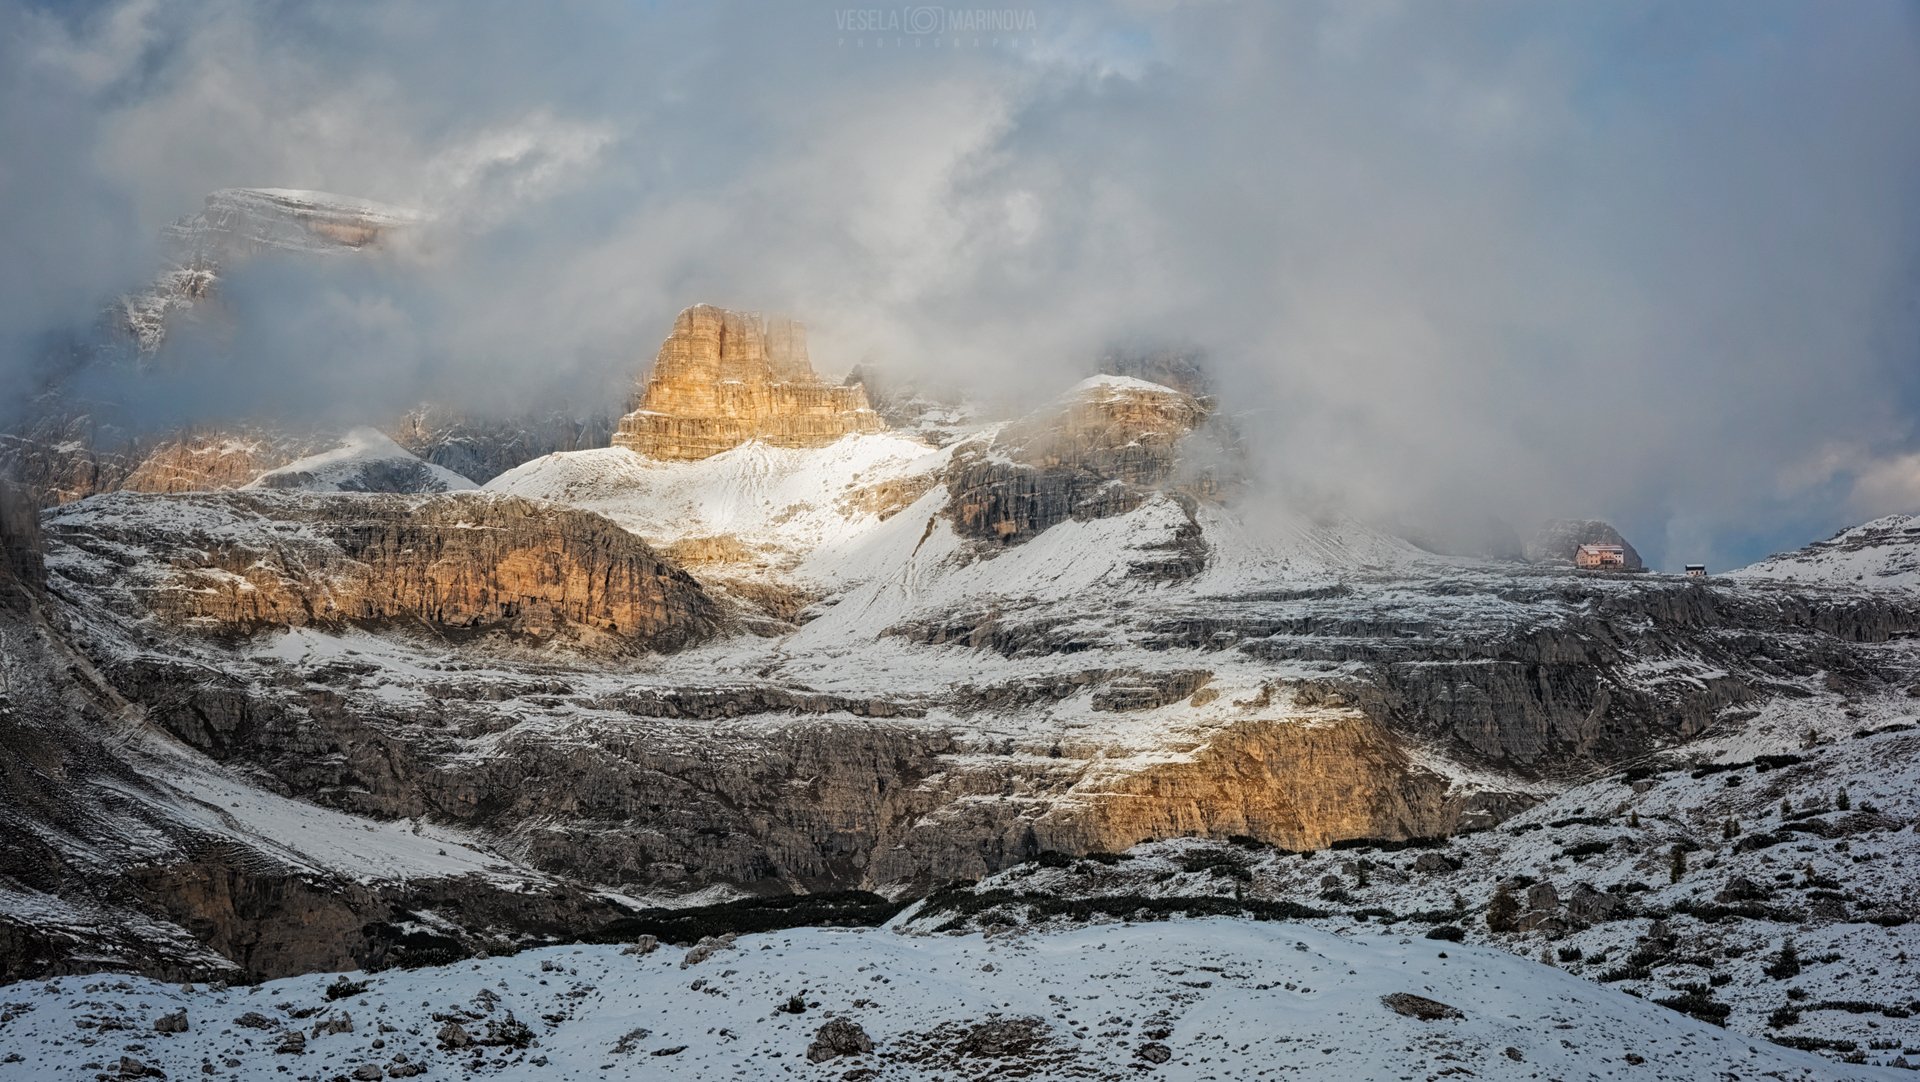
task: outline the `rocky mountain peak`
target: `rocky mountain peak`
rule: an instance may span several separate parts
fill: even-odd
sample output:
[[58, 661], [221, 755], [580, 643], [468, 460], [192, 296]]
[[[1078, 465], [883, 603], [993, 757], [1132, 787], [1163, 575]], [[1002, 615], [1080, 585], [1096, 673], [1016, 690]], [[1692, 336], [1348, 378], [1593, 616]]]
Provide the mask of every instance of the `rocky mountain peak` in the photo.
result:
[[632, 412], [623, 417], [611, 442], [655, 459], [692, 460], [705, 458], [755, 439], [780, 447], [819, 447], [849, 434], [880, 431], [884, 426], [860, 384], [836, 386], [822, 381], [809, 362], [804, 325], [786, 318], [773, 318], [701, 304], [682, 310], [661, 347]]

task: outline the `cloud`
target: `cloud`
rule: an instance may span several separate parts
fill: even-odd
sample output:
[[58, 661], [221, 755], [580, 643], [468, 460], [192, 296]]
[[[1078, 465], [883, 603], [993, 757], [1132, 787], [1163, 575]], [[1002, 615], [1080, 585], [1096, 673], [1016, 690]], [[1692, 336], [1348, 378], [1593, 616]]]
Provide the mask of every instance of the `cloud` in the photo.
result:
[[847, 34], [833, 8], [798, 5], [397, 7], [349, 2], [306, 8], [152, 0], [65, 11], [9, 7], [0, 131], [34, 166], [0, 171], [10, 236], [0, 328], [16, 361], [33, 335], [123, 287], [152, 232], [218, 186], [255, 185], [328, 189], [432, 209], [437, 220], [403, 268], [363, 260], [249, 269], [233, 276], [235, 329], [170, 397], [169, 416], [270, 400], [363, 413], [423, 395], [488, 403], [613, 395], [649, 358], [674, 310], [697, 300], [802, 313], [827, 368], [870, 360], [971, 383], [981, 395], [1017, 403], [1056, 389], [1119, 338], [1180, 339], [1206, 347], [1268, 473], [1302, 498], [1334, 499], [1368, 514], [1604, 515], [1617, 521], [1654, 562], [1736, 561], [1918, 498], [1886, 472], [1920, 451], [1914, 289], [1920, 246], [1920, 34], [1909, 6], [1865, 0], [1837, 11], [1774, 3], [1534, 5], [1068, 3], [1035, 10], [1037, 27], [1006, 41]]

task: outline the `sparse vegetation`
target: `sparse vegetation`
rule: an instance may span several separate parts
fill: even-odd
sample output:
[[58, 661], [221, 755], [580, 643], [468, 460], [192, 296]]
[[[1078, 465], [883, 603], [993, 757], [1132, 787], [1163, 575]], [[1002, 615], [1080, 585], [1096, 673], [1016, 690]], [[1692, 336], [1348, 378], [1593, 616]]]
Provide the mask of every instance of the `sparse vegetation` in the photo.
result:
[[1800, 973], [1802, 967], [1794, 941], [1789, 938], [1784, 942], [1778, 955], [1764, 970], [1767, 976], [1775, 980], [1783, 980], [1788, 979]]
[[1507, 934], [1516, 929], [1521, 906], [1508, 883], [1502, 882], [1496, 889], [1489, 902], [1485, 918], [1489, 930], [1497, 934]]

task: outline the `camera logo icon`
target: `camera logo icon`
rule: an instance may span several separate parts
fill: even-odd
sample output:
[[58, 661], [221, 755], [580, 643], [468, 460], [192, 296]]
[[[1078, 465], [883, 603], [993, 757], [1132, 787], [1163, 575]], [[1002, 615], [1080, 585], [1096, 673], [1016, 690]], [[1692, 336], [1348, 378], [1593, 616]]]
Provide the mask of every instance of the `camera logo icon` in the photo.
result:
[[939, 33], [942, 29], [944, 12], [942, 8], [935, 6], [916, 6], [905, 8], [903, 13], [902, 28], [906, 33], [922, 35]]

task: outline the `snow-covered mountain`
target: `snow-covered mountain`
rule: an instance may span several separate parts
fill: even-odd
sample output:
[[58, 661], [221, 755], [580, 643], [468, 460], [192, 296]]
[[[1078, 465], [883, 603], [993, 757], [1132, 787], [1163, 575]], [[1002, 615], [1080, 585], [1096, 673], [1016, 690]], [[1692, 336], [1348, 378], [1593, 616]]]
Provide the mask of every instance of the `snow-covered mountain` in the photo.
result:
[[478, 488], [472, 481], [448, 469], [425, 462], [374, 428], [348, 430], [339, 446], [298, 459], [260, 474], [243, 487], [321, 492], [445, 492]]
[[1849, 528], [1828, 539], [1791, 552], [1779, 554], [1729, 573], [1734, 578], [1851, 586], [1912, 589], [1920, 586], [1920, 516], [1892, 515]]
[[[1699, 976], [1646, 958], [1621, 979], [1629, 990], [1828, 1053], [1890, 1063], [1905, 1053], [1901, 1016], [1815, 1007], [1906, 980], [1907, 849], [1903, 735], [1920, 677], [1920, 604], [1881, 580], [1587, 574], [1560, 563], [1440, 555], [1354, 519], [1288, 507], [1258, 493], [1230, 417], [1196, 390], [1109, 372], [1013, 418], [947, 418], [934, 436], [885, 429], [864, 394], [828, 393], [791, 324], [689, 309], [660, 346], [672, 378], [641, 372], [619, 446], [553, 451], [472, 484], [380, 430], [283, 442], [182, 443], [162, 491], [104, 493], [33, 516], [0, 514], [11, 558], [0, 584], [0, 638], [9, 646], [0, 722], [27, 762], [0, 803], [0, 976], [28, 979], [105, 966], [202, 981], [441, 962], [581, 939], [628, 942], [672, 905], [703, 905], [669, 934], [874, 919], [925, 898], [897, 931], [763, 941], [767, 981], [802, 970], [814, 942], [856, 943], [926, 986], [986, 946], [895, 934], [1038, 924], [1032, 980], [1070, 980], [1049, 958], [1146, 943], [1144, 931], [1080, 926], [1171, 913], [1163, 898], [1205, 896], [1180, 911], [1294, 917], [1341, 935], [1388, 926], [1404, 937], [1343, 955], [1349, 991], [1302, 1014], [1294, 1042], [1357, 1051], [1328, 1033], [1401, 990], [1451, 1003], [1479, 1074], [1541, 1070], [1561, 1054], [1533, 1027], [1544, 1011], [1591, 1015], [1665, 1046], [1655, 1069], [1676, 1078], [1733, 1057], [1812, 1070], [1789, 1052], [1729, 1037], [1707, 1044], [1672, 1012], [1497, 955], [1463, 950], [1460, 983], [1436, 972], [1403, 989], [1382, 983], [1436, 925], [1600, 978], [1558, 946], [1614, 958], [1673, 940]], [[1053, 1011], [1044, 1048], [1073, 1047], [1112, 1070], [1228, 1070], [1243, 1053], [1157, 1038], [1099, 1043]], [[270, 1055], [238, 992], [180, 1001], [227, 1024], [124, 1053], [147, 1063]], [[919, 1078], [961, 1031], [853, 1002], [871, 1019], [878, 1077]], [[1718, 992], [1789, 935], [1822, 953], [1810, 1004]], [[1113, 1026], [1141, 1032], [1177, 1008], [1194, 1040], [1246, 1023], [1227, 1002], [1157, 981]], [[596, 1069], [623, 1035], [551, 1024], [501, 1068]], [[451, 1067], [420, 1018], [410, 978], [394, 976], [384, 1070]], [[1256, 958], [1321, 933], [1151, 924], [1172, 952], [1229, 940]], [[779, 1050], [715, 1023], [711, 1042], [661, 1038], [684, 1071]], [[1846, 776], [1872, 821], [1821, 811], [1767, 825], [1768, 845], [1741, 848], [1784, 794], [1797, 809]], [[1483, 1048], [1483, 1001], [1450, 1002], [1485, 981], [1525, 982], [1511, 1006], [1527, 1033]], [[1457, 839], [1347, 872], [1344, 857], [1277, 854], [1430, 837]], [[358, 1070], [376, 1049], [298, 1020], [328, 1070]], [[1517, 876], [1526, 934], [1479, 930], [1501, 880]], [[1890, 526], [1849, 542], [1850, 559], [1892, 561], [1907, 536]], [[1762, 756], [1772, 765], [1683, 776], [1675, 766]], [[97, 993], [106, 1012], [160, 994], [131, 985]], [[1695, 855], [1676, 883], [1655, 881], [1676, 844]], [[229, 457], [218, 492], [182, 479]], [[1554, 532], [1555, 543], [1612, 530], [1580, 519]], [[1847, 842], [1800, 859], [1801, 834]], [[1383, 1022], [1426, 1035], [1453, 1021]], [[260, 1011], [281, 1043], [292, 1018]], [[73, 999], [66, 985], [21, 1019]]]

